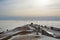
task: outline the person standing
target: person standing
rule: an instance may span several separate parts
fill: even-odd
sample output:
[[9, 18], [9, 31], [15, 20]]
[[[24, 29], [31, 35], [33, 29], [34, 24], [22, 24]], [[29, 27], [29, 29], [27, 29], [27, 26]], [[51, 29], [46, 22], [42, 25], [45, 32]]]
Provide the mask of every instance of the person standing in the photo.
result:
[[40, 26], [35, 26], [37, 27], [36, 31], [36, 35], [39, 35], [40, 30]]

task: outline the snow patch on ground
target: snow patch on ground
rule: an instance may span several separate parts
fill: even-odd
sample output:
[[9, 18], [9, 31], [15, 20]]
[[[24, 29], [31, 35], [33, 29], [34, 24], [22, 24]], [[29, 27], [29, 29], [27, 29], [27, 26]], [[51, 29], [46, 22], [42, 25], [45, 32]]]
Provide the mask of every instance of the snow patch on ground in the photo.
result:
[[[26, 40], [28, 40], [28, 39], [32, 40], [30, 39], [32, 36], [39, 36], [41, 37], [37, 39], [33, 39], [34, 40], [60, 40], [60, 39], [58, 39], [46, 36], [42, 35], [41, 34], [37, 35], [34, 33], [30, 34], [24, 35], [18, 35], [14, 36], [10, 39], [8, 40], [11, 40], [15, 38], [17, 38], [15, 40], [22, 37], [25, 38], [25, 35], [27, 37]], [[30, 38], [29, 37], [30, 35]], [[25, 39], [24, 38], [24, 40], [25, 40]]]

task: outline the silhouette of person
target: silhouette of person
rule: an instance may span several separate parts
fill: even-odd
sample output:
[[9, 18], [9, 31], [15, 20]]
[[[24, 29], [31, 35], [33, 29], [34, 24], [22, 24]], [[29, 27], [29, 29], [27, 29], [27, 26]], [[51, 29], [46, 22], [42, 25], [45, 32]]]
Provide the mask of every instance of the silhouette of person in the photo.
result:
[[7, 30], [8, 32], [8, 29]]
[[30, 26], [33, 26], [33, 23], [31, 23]]
[[41, 26], [37, 26], [36, 33], [36, 35], [39, 35], [40, 27]]

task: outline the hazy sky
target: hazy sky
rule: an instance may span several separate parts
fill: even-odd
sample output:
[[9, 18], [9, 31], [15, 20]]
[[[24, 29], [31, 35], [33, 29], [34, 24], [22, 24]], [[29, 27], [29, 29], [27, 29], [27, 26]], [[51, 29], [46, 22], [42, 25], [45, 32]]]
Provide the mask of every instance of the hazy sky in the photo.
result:
[[60, 0], [0, 0], [0, 16], [60, 16]]

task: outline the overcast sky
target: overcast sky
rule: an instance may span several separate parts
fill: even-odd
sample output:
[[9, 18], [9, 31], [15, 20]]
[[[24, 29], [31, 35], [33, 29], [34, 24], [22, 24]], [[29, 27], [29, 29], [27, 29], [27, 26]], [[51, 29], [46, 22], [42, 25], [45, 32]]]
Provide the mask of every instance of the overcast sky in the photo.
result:
[[60, 16], [60, 0], [0, 0], [0, 16], [58, 16], [56, 17]]

